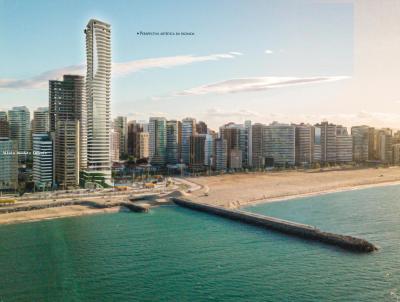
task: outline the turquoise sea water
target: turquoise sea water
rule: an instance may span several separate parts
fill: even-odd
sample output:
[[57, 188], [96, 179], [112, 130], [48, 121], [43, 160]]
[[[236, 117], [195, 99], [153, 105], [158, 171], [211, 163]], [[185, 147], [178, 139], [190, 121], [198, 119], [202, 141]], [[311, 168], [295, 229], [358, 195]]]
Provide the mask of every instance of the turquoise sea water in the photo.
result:
[[126, 213], [105, 214], [5, 226], [0, 226], [0, 301], [400, 301], [400, 186], [389, 186], [327, 195], [249, 207], [247, 210], [314, 225], [326, 231], [344, 233], [364, 238], [382, 247], [378, 252], [370, 254], [356, 254], [332, 247], [291, 237], [186, 209], [170, 206], [153, 209], [150, 214]]

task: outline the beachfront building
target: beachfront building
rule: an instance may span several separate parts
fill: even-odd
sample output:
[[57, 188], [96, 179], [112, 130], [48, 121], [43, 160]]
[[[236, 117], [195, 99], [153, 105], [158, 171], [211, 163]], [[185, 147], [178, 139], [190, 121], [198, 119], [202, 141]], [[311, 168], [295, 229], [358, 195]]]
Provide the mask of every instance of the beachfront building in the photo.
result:
[[151, 117], [149, 123], [149, 154], [150, 164], [158, 166], [163, 166], [166, 164], [166, 160], [167, 132], [167, 126], [166, 128], [167, 123], [166, 119], [162, 117]]
[[111, 163], [116, 162], [118, 162], [120, 158], [120, 140], [121, 136], [119, 131], [113, 128], [110, 132], [110, 159]]
[[320, 162], [325, 163], [336, 163], [336, 125], [326, 122], [322, 122], [319, 124], [315, 125], [315, 127], [319, 128], [318, 134], [320, 138], [319, 140], [320, 146]]
[[128, 155], [138, 159], [140, 158], [140, 133], [144, 132], [144, 124], [134, 120], [128, 122], [127, 133], [127, 137], [128, 137], [127, 141]]
[[392, 148], [393, 144], [392, 130], [388, 128], [386, 128], [378, 130], [378, 138], [377, 136], [378, 146], [377, 150], [378, 152], [378, 158], [381, 162], [386, 163], [392, 163], [393, 159], [393, 152]]
[[167, 123], [167, 144], [166, 148], [167, 156], [167, 164], [174, 165], [180, 163], [181, 140], [182, 128], [182, 124], [180, 121], [174, 120], [168, 120]]
[[221, 138], [217, 138], [214, 142], [214, 157], [213, 155], [214, 161], [214, 169], [217, 171], [225, 171], [227, 168], [227, 142], [225, 139]]
[[86, 36], [86, 54], [87, 60], [86, 87], [87, 109], [87, 167], [86, 176], [90, 178], [90, 174], [100, 181], [103, 180], [110, 185], [111, 179], [110, 146], [109, 142], [110, 124], [111, 114], [110, 110], [111, 82], [111, 25], [102, 21], [91, 19], [88, 23], [84, 32]]
[[189, 164], [190, 160], [190, 136], [194, 135], [196, 132], [196, 120], [193, 118], [188, 117], [182, 120], [182, 127], [181, 152], [182, 162], [186, 164]]
[[0, 111], [0, 138], [9, 138], [10, 136], [10, 130], [9, 123], [6, 111]]
[[245, 156], [247, 157], [244, 165], [246, 167], [251, 167], [252, 165], [252, 123], [250, 120], [246, 120], [244, 124], [245, 142], [245, 151], [246, 149]]
[[396, 143], [398, 144], [394, 144], [392, 148], [393, 150], [393, 164], [398, 165], [400, 164], [400, 143]]
[[259, 123], [255, 123], [257, 124], [252, 125], [252, 167], [255, 168], [264, 168], [265, 164], [264, 151], [264, 131], [265, 125]]
[[208, 128], [206, 123], [202, 121], [199, 121], [196, 125], [196, 132], [199, 134], [207, 134], [208, 132]]
[[138, 158], [140, 159], [149, 158], [149, 133], [147, 132], [142, 132], [138, 134], [140, 135], [139, 136], [138, 140], [139, 144], [139, 149], [138, 147], [139, 153], [138, 152], [139, 157]]
[[35, 187], [39, 190], [51, 189], [53, 185], [54, 181], [54, 176], [53, 169], [54, 165], [53, 148], [53, 142], [50, 135], [47, 133], [37, 133], [33, 135], [32, 143], [33, 147], [33, 180], [35, 184]]
[[274, 122], [264, 128], [264, 155], [266, 162], [267, 166], [291, 166], [295, 165], [295, 126], [286, 124], [282, 124]]
[[79, 186], [80, 151], [79, 122], [78, 120], [70, 120], [58, 120], [55, 126], [54, 138], [55, 178], [56, 183], [60, 189], [64, 189], [75, 188]]
[[339, 163], [348, 163], [353, 161], [353, 140], [352, 136], [348, 134], [347, 128], [342, 126], [337, 126], [336, 129], [337, 133], [336, 138], [336, 162]]
[[295, 125], [295, 159], [296, 165], [300, 166], [304, 166], [309, 165], [314, 162], [314, 157], [315, 135], [315, 129], [312, 125], [306, 124]]
[[49, 112], [48, 107], [40, 107], [35, 110], [33, 114], [32, 127], [32, 134], [47, 134], [49, 131]]
[[31, 128], [30, 113], [27, 107], [23, 106], [15, 107], [8, 111], [8, 117], [10, 132], [10, 138], [15, 141], [17, 147], [18, 155], [18, 161], [22, 162], [26, 161], [30, 157], [31, 149]]
[[370, 127], [368, 126], [353, 126], [351, 129], [351, 133], [353, 140], [353, 160], [356, 162], [366, 162], [369, 158], [370, 135]]
[[205, 136], [203, 135], [195, 134], [190, 137], [190, 159], [189, 166], [192, 171], [199, 171], [204, 170], [205, 150]]
[[124, 116], [119, 116], [114, 119], [113, 125], [113, 129], [119, 133], [119, 157], [120, 159], [125, 157], [128, 153], [128, 139], [127, 122], [127, 118]]
[[201, 134], [205, 137], [204, 154], [204, 165], [210, 167], [212, 166], [213, 155], [214, 145], [214, 139], [212, 135], [210, 134]]
[[17, 150], [17, 143], [9, 138], [5, 137], [0, 137], [0, 190], [16, 190], [18, 185], [18, 155], [16, 154]]
[[[79, 167], [75, 167], [81, 171], [85, 170], [87, 166], [87, 106], [85, 94], [85, 79], [83, 76], [75, 75], [64, 75], [62, 80], [49, 80], [49, 129], [52, 134], [54, 138], [53, 142], [60, 141], [67, 142], [75, 140], [54, 137], [56, 133], [64, 134], [66, 132], [57, 132], [57, 123], [62, 122], [69, 122], [68, 129], [72, 129], [72, 124], [79, 124], [79, 131], [76, 135], [79, 139], [78, 145]], [[71, 130], [69, 130], [67, 135], [71, 135]], [[67, 154], [66, 149], [62, 153]], [[68, 149], [71, 147], [67, 146], [65, 147]]]

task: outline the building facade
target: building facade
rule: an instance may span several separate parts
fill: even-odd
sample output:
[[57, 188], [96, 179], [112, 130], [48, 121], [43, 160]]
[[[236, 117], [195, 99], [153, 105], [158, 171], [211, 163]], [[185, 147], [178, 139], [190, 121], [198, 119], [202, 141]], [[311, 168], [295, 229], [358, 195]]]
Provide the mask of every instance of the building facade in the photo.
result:
[[54, 168], [53, 146], [53, 142], [50, 135], [47, 133], [37, 133], [33, 135], [33, 180], [37, 189], [41, 190], [50, 189], [53, 187], [54, 179], [53, 166]]
[[196, 132], [196, 120], [192, 118], [186, 118], [182, 120], [182, 135], [181, 148], [181, 152], [182, 162], [188, 165], [190, 161], [190, 136], [194, 135]]
[[291, 166], [295, 165], [295, 126], [286, 124], [272, 123], [264, 128], [264, 156], [266, 160], [266, 164], [269, 166], [273, 166], [277, 165], [282, 166]]
[[10, 138], [16, 142], [17, 150], [19, 152], [18, 159], [20, 161], [26, 161], [30, 157], [31, 149], [31, 128], [30, 113], [27, 107], [23, 106], [18, 107], [14, 107], [8, 111], [8, 115], [10, 130]]
[[9, 138], [4, 137], [0, 137], [0, 190], [16, 190], [18, 186], [18, 157], [16, 153], [17, 151], [17, 143]]
[[32, 134], [46, 134], [50, 131], [49, 124], [49, 112], [48, 107], [40, 107], [35, 110], [33, 114], [32, 129]]
[[151, 117], [149, 123], [149, 160], [152, 165], [163, 166], [166, 164], [166, 160], [167, 132], [167, 122], [165, 118], [159, 117]]
[[101, 175], [106, 183], [110, 183], [111, 177], [110, 150], [109, 140], [111, 112], [110, 112], [111, 80], [111, 26], [108, 24], [99, 20], [91, 19], [88, 23], [85, 30], [86, 42], [87, 71], [86, 76], [87, 118], [87, 174]]
[[180, 121], [174, 120], [168, 120], [167, 123], [167, 163], [173, 165], [180, 163], [181, 140], [182, 129], [182, 125]]
[[296, 165], [301, 166], [312, 164], [314, 161], [314, 157], [315, 135], [315, 128], [311, 125], [304, 124], [295, 125], [296, 136], [295, 139], [295, 155], [296, 153], [295, 159]]

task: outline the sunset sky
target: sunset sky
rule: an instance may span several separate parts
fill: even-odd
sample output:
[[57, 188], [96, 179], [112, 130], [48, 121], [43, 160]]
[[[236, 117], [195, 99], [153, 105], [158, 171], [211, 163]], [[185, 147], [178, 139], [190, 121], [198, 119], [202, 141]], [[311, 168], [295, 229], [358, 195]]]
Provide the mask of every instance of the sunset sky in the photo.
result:
[[[6, 109], [15, 105], [27, 105], [31, 110], [48, 104], [48, 79], [58, 79], [63, 74], [85, 74], [85, 42], [83, 30], [90, 18], [97, 18], [110, 23], [112, 27], [112, 58], [113, 62], [112, 101], [112, 116], [127, 115], [129, 119], [145, 120], [150, 116], [162, 116], [179, 119], [189, 116], [208, 122], [214, 128], [228, 121], [240, 122], [249, 119], [255, 122], [317, 122], [323, 119], [347, 125], [364, 124], [400, 128], [400, 98], [395, 87], [398, 79], [399, 29], [398, 21], [400, 6], [396, 0], [388, 0], [382, 5], [373, 0], [348, 1], [320, 0], [201, 1], [188, 3], [184, 1], [49, 1], [45, 0], [35, 1], [0, 0], [0, 108]], [[137, 36], [138, 31], [180, 31], [194, 32], [195, 36]]]

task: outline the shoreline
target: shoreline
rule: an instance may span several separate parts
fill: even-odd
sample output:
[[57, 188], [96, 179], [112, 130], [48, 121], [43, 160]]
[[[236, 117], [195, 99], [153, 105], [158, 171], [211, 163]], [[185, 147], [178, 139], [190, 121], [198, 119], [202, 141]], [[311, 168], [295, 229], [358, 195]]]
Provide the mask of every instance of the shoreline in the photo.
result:
[[265, 199], [255, 199], [250, 201], [246, 204], [242, 204], [237, 207], [238, 208], [263, 204], [281, 202], [309, 197], [332, 194], [336, 193], [352, 191], [367, 189], [371, 188], [380, 187], [393, 186], [400, 185], [400, 179], [395, 181], [387, 181], [378, 183], [364, 184], [358, 185], [325, 190], [306, 193], [303, 193], [291, 195], [285, 195], [278, 197], [273, 197]]
[[[328, 171], [320, 173], [311, 173], [294, 171], [270, 173], [234, 174], [194, 178], [174, 179], [178, 183], [185, 184], [189, 188], [184, 190], [171, 192], [170, 196], [178, 194], [192, 201], [219, 206], [229, 209], [237, 209], [260, 204], [285, 201], [302, 198], [370, 188], [400, 185], [400, 167], [390, 168], [368, 169], [348, 171]], [[95, 208], [84, 205], [67, 205], [28, 210], [18, 211], [0, 214], [0, 225], [31, 222], [86, 215], [118, 212], [123, 210], [118, 200], [114, 200], [115, 206], [104, 208]], [[152, 201], [151, 208], [162, 204], [168, 204], [167, 200], [161, 203]], [[54, 201], [48, 202], [44, 200], [40, 203], [51, 205]], [[37, 205], [36, 200], [32, 205]]]
[[4, 214], [0, 214], [0, 227], [3, 225], [8, 225], [26, 223], [58, 219], [63, 218], [77, 217], [90, 215], [103, 214], [115, 213], [129, 211], [122, 206], [117, 206], [108, 208], [100, 209], [95, 209], [82, 206], [72, 205], [62, 206], [62, 207], [42, 209], [38, 210], [27, 211]]

